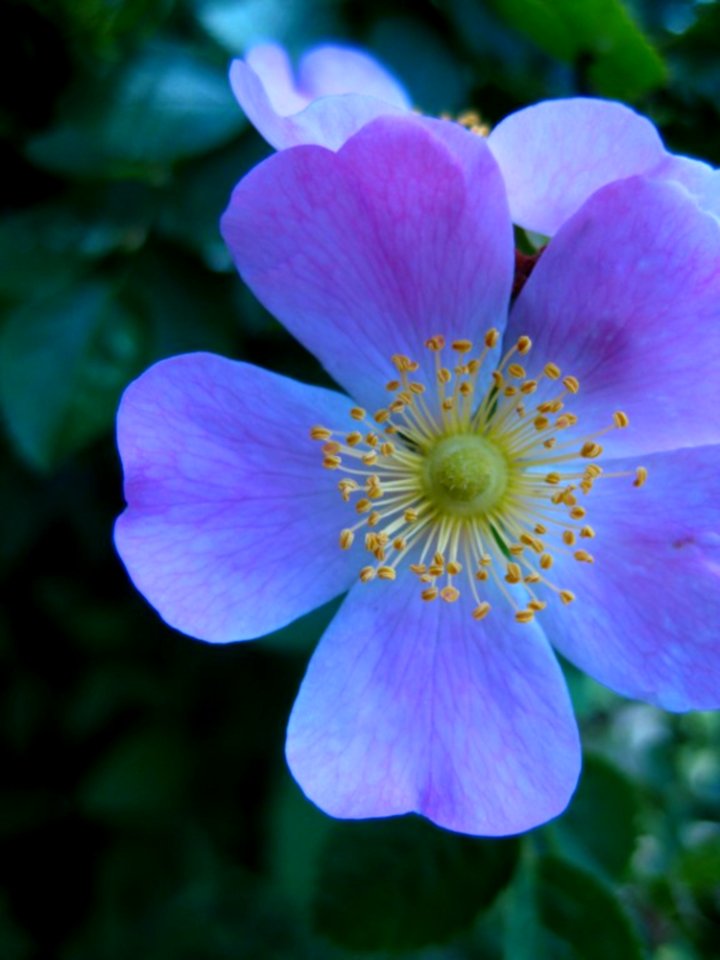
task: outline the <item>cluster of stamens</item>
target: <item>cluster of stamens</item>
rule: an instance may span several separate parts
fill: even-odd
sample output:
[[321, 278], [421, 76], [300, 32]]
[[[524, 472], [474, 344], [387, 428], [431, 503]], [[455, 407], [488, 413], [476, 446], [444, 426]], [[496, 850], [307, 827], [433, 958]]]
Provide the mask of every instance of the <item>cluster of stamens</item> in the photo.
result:
[[[572, 437], [579, 417], [565, 409], [567, 400], [581, 389], [578, 379], [548, 362], [531, 378], [523, 363], [533, 344], [523, 335], [509, 348], [482, 388], [478, 384], [488, 354], [500, 343], [498, 330], [487, 331], [480, 354], [472, 358], [473, 344], [465, 339], [450, 343], [453, 359], [449, 366], [442, 360], [448, 349], [443, 335], [434, 336], [424, 344], [434, 358], [434, 392], [415, 376], [422, 365], [402, 354], [391, 358], [398, 375], [386, 385], [391, 401], [372, 414], [356, 406], [349, 411], [355, 427], [349, 433], [313, 426], [310, 437], [322, 442], [323, 467], [343, 474], [337, 485], [344, 502], [353, 503], [358, 521], [340, 532], [340, 547], [349, 550], [360, 535], [371, 560], [359, 570], [360, 581], [394, 580], [403, 559], [419, 580], [422, 600], [457, 601], [463, 581], [474, 598], [472, 617], [480, 621], [491, 611], [481, 585], [491, 579], [513, 608], [517, 622], [530, 622], [554, 594], [565, 605], [575, 600], [574, 593], [555, 583], [550, 572], [558, 552], [570, 553], [579, 564], [595, 562], [586, 545], [595, 535], [580, 501], [601, 477], [626, 475], [604, 473], [596, 461], [604, 451], [598, 439], [610, 430], [627, 428], [630, 419], [622, 410], [614, 413], [610, 425], [588, 436]], [[636, 468], [633, 484], [642, 487], [648, 475], [645, 467]]]

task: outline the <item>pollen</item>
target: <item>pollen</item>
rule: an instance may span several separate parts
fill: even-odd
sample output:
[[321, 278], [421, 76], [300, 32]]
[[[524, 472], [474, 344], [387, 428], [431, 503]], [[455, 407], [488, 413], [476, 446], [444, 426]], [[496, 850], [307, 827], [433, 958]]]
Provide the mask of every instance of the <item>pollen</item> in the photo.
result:
[[584, 547], [597, 533], [588, 521], [586, 501], [597, 483], [630, 475], [636, 489], [647, 483], [648, 470], [639, 465], [633, 473], [606, 473], [597, 462], [604, 452], [599, 438], [611, 430], [629, 428], [630, 416], [624, 411], [609, 412], [607, 425], [591, 432], [579, 430], [579, 417], [569, 408], [582, 387], [579, 379], [546, 357], [536, 362], [531, 338], [522, 335], [499, 356], [500, 332], [492, 327], [477, 344], [466, 338], [450, 339], [439, 333], [425, 341], [426, 354], [421, 361], [399, 353], [390, 358], [396, 374], [385, 383], [388, 404], [372, 413], [356, 405], [349, 410], [350, 425], [312, 425], [308, 434], [320, 444], [323, 468], [341, 473], [337, 488], [354, 519], [339, 532], [339, 547], [346, 552], [365, 548], [366, 563], [358, 563], [360, 582], [394, 582], [403, 574], [417, 579], [419, 600], [460, 605], [476, 623], [493, 613], [488, 595], [507, 604], [517, 624], [529, 624], [551, 604], [569, 605], [577, 596], [554, 577], [574, 561], [582, 566], [595, 564], [595, 557]]

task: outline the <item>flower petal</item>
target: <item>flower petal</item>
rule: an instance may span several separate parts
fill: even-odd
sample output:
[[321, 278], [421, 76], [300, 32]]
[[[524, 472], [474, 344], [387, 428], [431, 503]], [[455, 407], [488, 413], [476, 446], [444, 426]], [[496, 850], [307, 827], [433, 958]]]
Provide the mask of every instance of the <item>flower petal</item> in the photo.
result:
[[319, 144], [335, 150], [365, 124], [379, 116], [407, 111], [411, 106], [402, 87], [372, 58], [358, 50], [332, 46], [322, 46], [310, 51], [301, 62], [296, 83], [288, 56], [283, 48], [274, 44], [265, 44], [252, 49], [244, 60], [237, 59], [231, 64], [230, 81], [235, 97], [250, 120], [264, 138], [277, 149], [304, 144]]
[[126, 509], [116, 523], [116, 546], [135, 584], [171, 626], [200, 639], [219, 642], [252, 638], [276, 629], [348, 588], [358, 565], [338, 548], [338, 533], [347, 522], [346, 507], [321, 467], [321, 452], [308, 433], [319, 418], [346, 418], [350, 401], [330, 391], [307, 386], [248, 365], [208, 354], [192, 354], [157, 363], [126, 389], [118, 419], [118, 443], [125, 470]]
[[376, 581], [354, 587], [314, 653], [290, 718], [286, 756], [294, 775], [310, 799], [333, 816], [357, 818], [417, 812], [446, 828], [470, 834], [501, 835], [524, 831], [561, 813], [573, 792], [580, 766], [578, 735], [562, 674], [541, 632], [532, 625], [515, 624], [509, 606], [500, 600], [483, 623], [474, 622], [467, 604], [424, 603], [419, 597], [417, 580], [408, 572], [390, 584]]
[[[571, 98], [543, 102], [516, 112], [505, 119], [491, 132], [488, 141], [505, 178], [513, 221], [526, 228], [550, 236], [599, 188], [613, 181], [636, 175], [644, 175], [677, 180], [685, 184], [698, 181], [699, 167], [706, 167], [708, 177], [713, 169], [684, 157], [675, 157], [666, 151], [655, 127], [648, 119], [619, 103], [589, 98]], [[711, 198], [706, 189], [692, 190], [703, 208], [719, 210], [717, 181]]]
[[[636, 490], [629, 479], [599, 479], [588, 499], [588, 513], [598, 536], [587, 544], [596, 560], [592, 565], [558, 557], [553, 572], [556, 583], [575, 592], [577, 600], [566, 608], [551, 603], [541, 615], [549, 637], [566, 657], [598, 680], [625, 695], [646, 700], [670, 710], [713, 709], [720, 707], [720, 503], [717, 492], [720, 473], [720, 447], [716, 446], [656, 454], [644, 461], [650, 474], [646, 485]], [[605, 471], [634, 470], [635, 461], [619, 461], [606, 464]]]
[[508, 338], [527, 333], [534, 341], [533, 354], [541, 364], [551, 361], [580, 379], [580, 391], [570, 405], [588, 431], [604, 427], [618, 408], [630, 415], [630, 429], [614, 431], [601, 441], [609, 455], [635, 454], [717, 442], [720, 438], [720, 300], [720, 225], [716, 219], [699, 211], [685, 191], [677, 185], [632, 177], [599, 190], [561, 230], [544, 252], [515, 305], [508, 327]]
[[237, 186], [221, 226], [242, 277], [261, 300], [324, 364], [330, 373], [360, 402], [374, 407], [387, 401], [383, 386], [392, 372], [389, 357], [399, 351], [420, 360], [423, 340], [437, 333], [470, 339], [491, 326], [502, 326], [509, 297], [513, 266], [512, 234], [502, 181], [494, 161], [483, 140], [456, 125], [412, 117], [384, 118], [367, 125], [336, 154], [317, 147], [304, 147], [274, 155], [255, 169]]

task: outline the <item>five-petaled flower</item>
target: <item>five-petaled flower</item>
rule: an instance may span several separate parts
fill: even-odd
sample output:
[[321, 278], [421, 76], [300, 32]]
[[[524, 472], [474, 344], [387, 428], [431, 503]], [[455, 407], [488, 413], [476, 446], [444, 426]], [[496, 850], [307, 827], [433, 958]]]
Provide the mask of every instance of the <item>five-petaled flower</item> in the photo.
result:
[[563, 676], [549, 641], [569, 660], [618, 692], [679, 711], [720, 706], [720, 507], [716, 493], [720, 454], [720, 225], [683, 186], [659, 176], [599, 176], [600, 188], [568, 159], [567, 191], [554, 191], [549, 177], [540, 220], [526, 225], [554, 235], [511, 308], [514, 254], [512, 223], [500, 164], [485, 139], [452, 124], [398, 113], [367, 122], [335, 152], [317, 144], [282, 150], [251, 171], [237, 187], [223, 221], [223, 232], [244, 281], [297, 338], [316, 355], [349, 396], [206, 353], [159, 362], [126, 390], [118, 427], [128, 507], [117, 522], [116, 544], [136, 585], [173, 627], [210, 642], [256, 638], [349, 590], [311, 660], [288, 725], [287, 761], [306, 795], [331, 814], [350, 818], [416, 812], [450, 829], [489, 836], [523, 831], [560, 813], [573, 792], [581, 764], [578, 734]]

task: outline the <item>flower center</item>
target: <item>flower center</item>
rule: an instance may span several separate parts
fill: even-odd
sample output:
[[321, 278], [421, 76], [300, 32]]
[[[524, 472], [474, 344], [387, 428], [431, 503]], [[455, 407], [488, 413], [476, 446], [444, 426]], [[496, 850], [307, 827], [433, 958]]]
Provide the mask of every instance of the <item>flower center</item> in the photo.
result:
[[[472, 617], [479, 621], [489, 614], [490, 604], [483, 596], [483, 583], [491, 580], [510, 604], [519, 623], [530, 622], [552, 597], [567, 605], [575, 599], [574, 594], [553, 581], [550, 571], [558, 554], [568, 554], [579, 563], [594, 563], [593, 555], [581, 544], [595, 536], [579, 498], [588, 496], [598, 478], [628, 474], [606, 474], [596, 462], [604, 450], [597, 439], [610, 430], [629, 426], [628, 414], [617, 410], [606, 429], [577, 437], [578, 417], [564, 407], [580, 387], [579, 380], [548, 361], [532, 377], [517, 359], [529, 355], [532, 344], [527, 336], [520, 337], [490, 372], [484, 391], [477, 387], [486, 358], [500, 341], [498, 330], [487, 331], [480, 354], [472, 358], [473, 346], [469, 340], [452, 341], [453, 362], [444, 363], [445, 339], [438, 334], [424, 344], [435, 359], [429, 384], [413, 378], [421, 364], [401, 354], [392, 358], [398, 376], [386, 385], [392, 401], [372, 415], [357, 406], [349, 412], [355, 427], [347, 432], [314, 426], [310, 437], [323, 443], [323, 467], [343, 474], [337, 485], [344, 502], [353, 503], [358, 522], [340, 531], [340, 547], [349, 550], [362, 530], [365, 548], [374, 562], [361, 567], [360, 580], [394, 580], [403, 562], [418, 577], [422, 600], [454, 602], [460, 597], [459, 578], [473, 597]], [[633, 485], [642, 487], [648, 475], [644, 467], [637, 467]]]
[[449, 513], [458, 516], [468, 516], [490, 510], [502, 496], [507, 486], [508, 466], [501, 452], [493, 443], [482, 437], [474, 434], [462, 434], [443, 437], [427, 454], [424, 473], [425, 487], [428, 498]]

